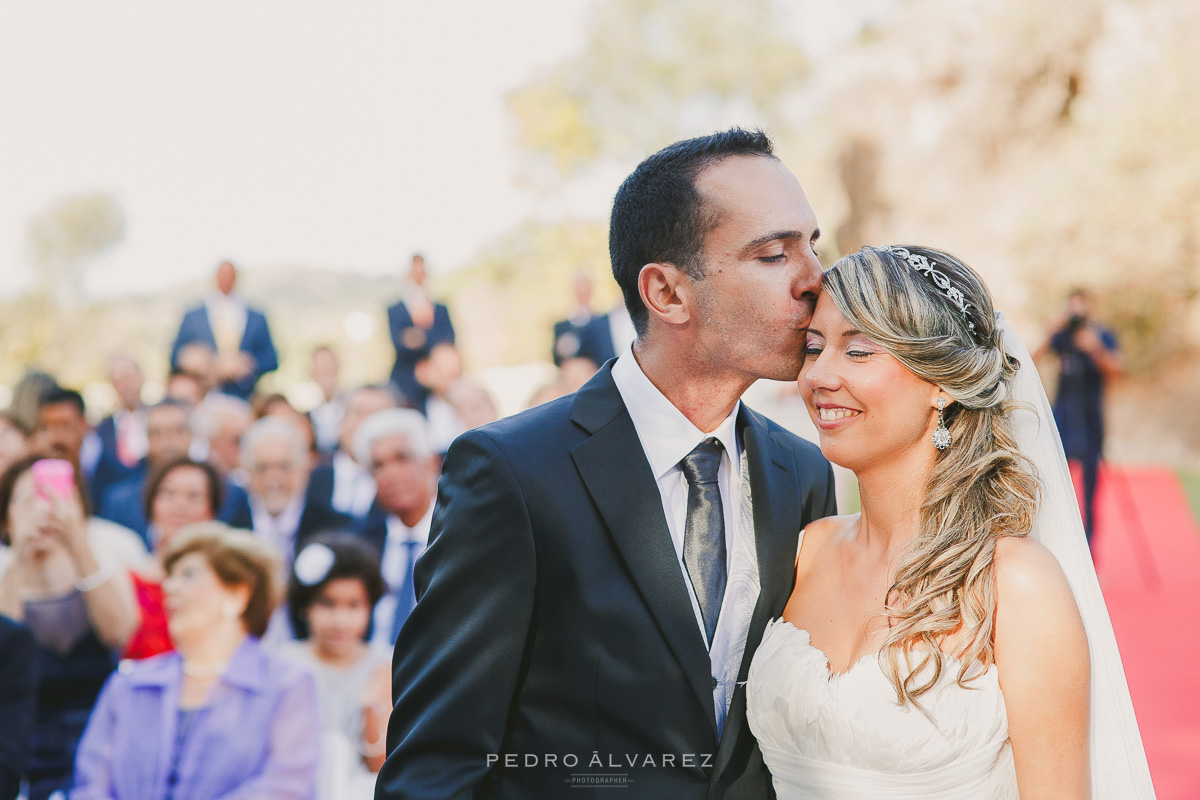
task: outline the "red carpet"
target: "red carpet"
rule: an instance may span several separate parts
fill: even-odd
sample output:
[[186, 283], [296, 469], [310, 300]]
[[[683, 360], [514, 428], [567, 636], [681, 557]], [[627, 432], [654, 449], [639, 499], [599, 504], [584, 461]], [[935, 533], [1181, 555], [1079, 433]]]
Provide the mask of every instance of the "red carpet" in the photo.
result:
[[1163, 467], [1109, 467], [1102, 472], [1098, 491], [1095, 557], [1101, 584], [1117, 636], [1156, 791], [1159, 800], [1197, 800], [1200, 796], [1200, 533], [1180, 483], [1172, 471]]

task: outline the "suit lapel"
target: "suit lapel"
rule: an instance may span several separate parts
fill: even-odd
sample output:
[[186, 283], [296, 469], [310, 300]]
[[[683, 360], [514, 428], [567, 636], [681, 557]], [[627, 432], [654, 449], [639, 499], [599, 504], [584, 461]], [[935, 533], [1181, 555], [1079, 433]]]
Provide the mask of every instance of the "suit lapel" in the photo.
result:
[[745, 687], [749, 666], [769, 620], [781, 613], [793, 587], [795, 553], [801, 519], [800, 490], [794, 458], [790, 451], [776, 442], [763, 417], [743, 406], [739, 419], [750, 478], [756, 550], [760, 579], [759, 598], [751, 618], [738, 678], [739, 684], [734, 694], [714, 766], [714, 776], [719, 775], [727, 763], [745, 724]]
[[645, 605], [649, 608], [665, 640], [683, 669], [716, 734], [709, 655], [699, 629], [667, 525], [657, 485], [635, 429], [611, 377], [611, 367], [606, 367], [577, 394], [572, 419], [594, 435], [572, 450], [573, 460]]

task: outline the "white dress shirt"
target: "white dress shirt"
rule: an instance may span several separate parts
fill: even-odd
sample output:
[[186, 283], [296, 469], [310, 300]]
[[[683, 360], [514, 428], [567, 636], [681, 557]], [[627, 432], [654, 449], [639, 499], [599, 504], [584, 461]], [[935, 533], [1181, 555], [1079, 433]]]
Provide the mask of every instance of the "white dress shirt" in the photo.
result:
[[[656, 480], [673, 545], [701, 635], [709, 649], [712, 674], [716, 682], [714, 697], [718, 728], [722, 730], [743, 653], [750, 614], [758, 594], [757, 568], [749, 503], [750, 494], [741, 445], [736, 434], [736, 420], [741, 401], [713, 432], [701, 431], [656, 388], [641, 369], [628, 346], [613, 366], [612, 376], [627, 409]], [[716, 438], [724, 447], [718, 470], [718, 483], [725, 525], [727, 585], [713, 641], [708, 642], [700, 606], [685, 567], [683, 555], [688, 493], [687, 483], [679, 462], [707, 438]]]
[[237, 352], [240, 348], [248, 316], [248, 310], [244, 301], [238, 296], [232, 293], [227, 295], [218, 292], [209, 294], [205, 301], [206, 314], [217, 348], [218, 352]]
[[340, 425], [345, 412], [345, 406], [344, 399], [339, 395], [334, 398], [317, 406], [311, 410], [310, 415], [318, 448], [323, 451], [335, 450], [337, 446]]
[[397, 516], [389, 514], [386, 521], [387, 532], [381, 562], [381, 572], [388, 590], [377, 604], [373, 613], [373, 623], [372, 642], [392, 646], [391, 636], [396, 608], [395, 591], [403, 584], [409, 568], [407, 549], [403, 544], [408, 541], [417, 541], [414, 551], [414, 560], [423, 553], [428, 543], [434, 506], [432, 500], [428, 511], [414, 527], [408, 528]]
[[366, 516], [375, 498], [377, 488], [369, 469], [359, 464], [345, 452], [338, 450], [332, 458], [333, 478], [333, 486], [331, 504], [334, 509], [340, 512], [360, 519]]
[[281, 558], [284, 576], [290, 575], [292, 561], [295, 555], [295, 541], [298, 528], [305, 506], [305, 495], [300, 494], [293, 498], [279, 515], [270, 515], [259, 496], [250, 493], [248, 498], [252, 519], [253, 531], [274, 547]]
[[148, 453], [148, 441], [145, 409], [130, 410], [122, 408], [114, 412], [113, 417], [116, 447], [116, 453], [123, 464], [130, 467], [134, 466]]

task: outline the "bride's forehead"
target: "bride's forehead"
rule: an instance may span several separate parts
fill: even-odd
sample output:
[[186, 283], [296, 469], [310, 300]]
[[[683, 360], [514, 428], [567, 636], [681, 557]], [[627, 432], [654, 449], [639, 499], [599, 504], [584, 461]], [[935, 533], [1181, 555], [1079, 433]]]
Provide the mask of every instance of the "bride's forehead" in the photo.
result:
[[810, 331], [819, 332], [825, 336], [839, 333], [851, 327], [849, 320], [844, 316], [828, 292], [823, 292], [818, 298], [810, 325]]

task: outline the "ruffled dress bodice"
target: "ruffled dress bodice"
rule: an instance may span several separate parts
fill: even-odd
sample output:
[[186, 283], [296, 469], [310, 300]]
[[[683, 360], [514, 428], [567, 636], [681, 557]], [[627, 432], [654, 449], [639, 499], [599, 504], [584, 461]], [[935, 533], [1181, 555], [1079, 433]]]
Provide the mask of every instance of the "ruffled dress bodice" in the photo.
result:
[[863, 800], [867, 798], [959, 800], [1009, 799], [1018, 797], [1008, 732], [1006, 711], [995, 665], [975, 671], [965, 689], [956, 683], [960, 663], [948, 656], [936, 685], [919, 699], [928, 716], [910, 705], [898, 706], [895, 691], [874, 653], [864, 657], [842, 674], [831, 673], [826, 655], [811, 644], [809, 633], [781, 619], [768, 625], [748, 672], [747, 715], [781, 800]]

